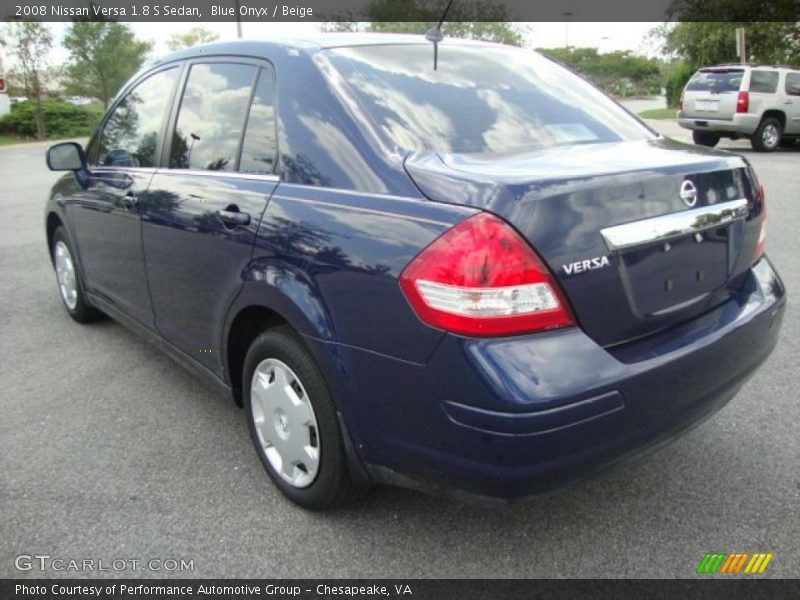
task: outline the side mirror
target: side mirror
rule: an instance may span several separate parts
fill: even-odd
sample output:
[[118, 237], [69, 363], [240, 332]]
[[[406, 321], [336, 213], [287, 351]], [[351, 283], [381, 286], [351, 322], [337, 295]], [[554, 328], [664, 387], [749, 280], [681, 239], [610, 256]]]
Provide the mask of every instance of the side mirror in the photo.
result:
[[81, 145], [73, 142], [63, 142], [55, 145], [49, 148], [46, 156], [46, 160], [48, 168], [53, 171], [78, 171], [86, 168], [85, 154]]

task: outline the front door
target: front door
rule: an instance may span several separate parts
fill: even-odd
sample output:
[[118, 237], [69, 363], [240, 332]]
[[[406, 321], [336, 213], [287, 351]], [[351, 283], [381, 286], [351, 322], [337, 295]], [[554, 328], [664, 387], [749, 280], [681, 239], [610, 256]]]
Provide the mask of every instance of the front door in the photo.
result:
[[78, 249], [87, 289], [151, 329], [154, 325], [153, 311], [148, 291], [142, 247], [140, 215], [155, 168], [166, 117], [180, 69], [173, 67], [148, 76], [133, 87], [114, 107], [88, 152], [89, 164], [85, 187], [71, 205]]

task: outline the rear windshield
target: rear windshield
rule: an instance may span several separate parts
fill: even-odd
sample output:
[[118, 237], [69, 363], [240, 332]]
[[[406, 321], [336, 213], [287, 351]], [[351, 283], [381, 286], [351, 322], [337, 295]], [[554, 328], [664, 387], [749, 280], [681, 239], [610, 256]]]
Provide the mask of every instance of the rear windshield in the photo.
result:
[[327, 50], [324, 55], [341, 75], [357, 101], [383, 135], [399, 148], [449, 153], [509, 152], [565, 145], [649, 139], [654, 135], [603, 93], [562, 67], [532, 52], [500, 47], [444, 44], [439, 47], [438, 71], [433, 69], [433, 46], [429, 44], [364, 46]]
[[731, 69], [728, 70], [699, 71], [691, 78], [686, 87], [686, 91], [698, 91], [714, 93], [735, 92], [739, 91], [744, 73], [743, 69]]

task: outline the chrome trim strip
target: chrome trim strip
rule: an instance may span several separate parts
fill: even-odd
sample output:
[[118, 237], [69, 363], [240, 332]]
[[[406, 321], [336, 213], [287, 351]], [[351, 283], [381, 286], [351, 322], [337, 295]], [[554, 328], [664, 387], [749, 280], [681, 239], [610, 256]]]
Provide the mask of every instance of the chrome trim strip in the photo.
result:
[[748, 201], [744, 198], [723, 203], [679, 212], [601, 229], [601, 234], [610, 250], [618, 250], [650, 243], [658, 242], [684, 236], [725, 225], [748, 216]]
[[91, 165], [88, 170], [123, 173], [127, 172], [160, 174], [171, 175], [185, 175], [224, 178], [266, 181], [274, 183], [278, 183], [280, 179], [278, 175], [270, 174], [254, 174], [229, 171], [210, 171], [194, 169], [172, 169], [149, 167], [129, 167], [113, 166]]
[[272, 174], [257, 174], [243, 173], [231, 171], [211, 171], [195, 169], [162, 169], [157, 169], [156, 173], [160, 175], [185, 175], [248, 180], [265, 181], [274, 183], [278, 183], [280, 180], [279, 176]]

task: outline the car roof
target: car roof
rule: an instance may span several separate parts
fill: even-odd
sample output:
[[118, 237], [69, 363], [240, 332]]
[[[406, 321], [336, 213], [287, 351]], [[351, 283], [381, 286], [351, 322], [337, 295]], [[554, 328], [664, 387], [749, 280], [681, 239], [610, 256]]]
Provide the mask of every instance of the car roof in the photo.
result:
[[[299, 37], [279, 37], [218, 42], [199, 45], [176, 51], [158, 58], [148, 66], [151, 66], [167, 62], [210, 54], [237, 54], [258, 56], [267, 55], [277, 50], [290, 50], [312, 52], [317, 50], [341, 47], [380, 45], [431, 45], [422, 34], [374, 33], [358, 32], [354, 33], [322, 33]], [[494, 43], [458, 38], [445, 38], [442, 44], [455, 45], [473, 45], [498, 46]]]
[[744, 70], [748, 68], [773, 69], [793, 70], [795, 71], [800, 70], [800, 67], [796, 67], [789, 65], [780, 65], [772, 64], [774, 65], [751, 63], [744, 64], [738, 63], [726, 63], [699, 68], [700, 71], [723, 70], [741, 69]]

